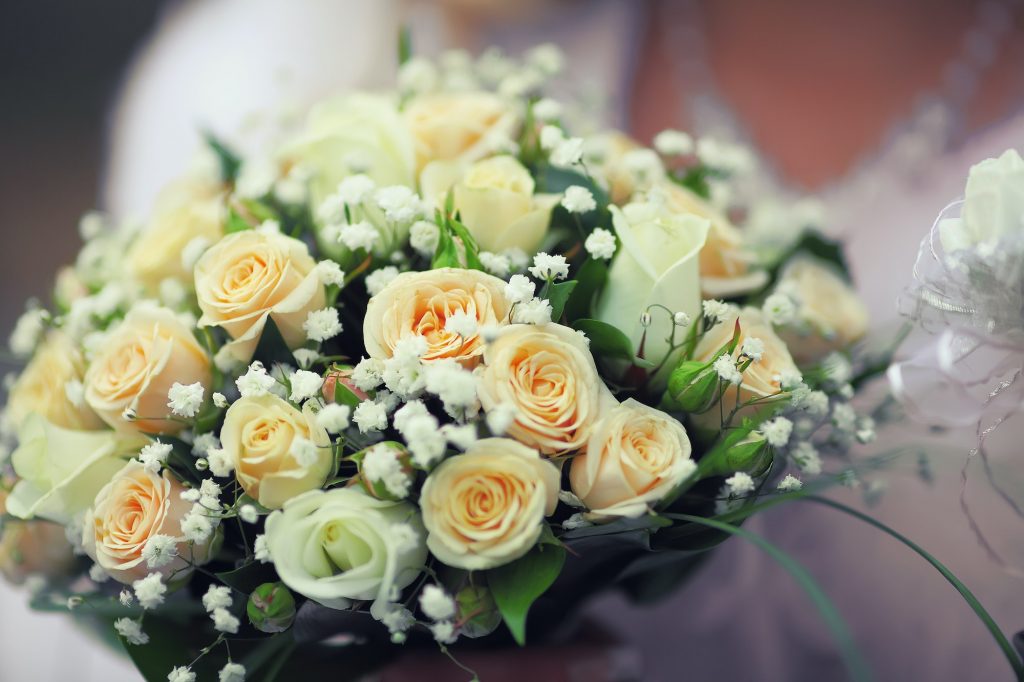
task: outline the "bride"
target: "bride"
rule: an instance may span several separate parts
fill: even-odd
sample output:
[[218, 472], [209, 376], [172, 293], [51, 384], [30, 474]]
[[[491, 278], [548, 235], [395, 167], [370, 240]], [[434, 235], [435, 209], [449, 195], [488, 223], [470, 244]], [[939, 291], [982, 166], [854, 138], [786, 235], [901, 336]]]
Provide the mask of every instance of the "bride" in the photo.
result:
[[[606, 123], [621, 125], [645, 141], [667, 127], [745, 144], [756, 152], [770, 192], [791, 201], [815, 194], [829, 229], [848, 240], [855, 279], [882, 334], [894, 328], [896, 297], [909, 278], [918, 243], [940, 208], [960, 194], [969, 165], [1023, 143], [1024, 40], [1018, 3], [862, 0], [856, 3], [786, 0], [781, 2], [593, 0], [447, 0], [443, 2], [196, 0], [175, 6], [136, 59], [113, 111], [105, 202], [116, 215], [144, 211], [161, 185], [184, 169], [198, 122], [222, 132], [234, 130], [283, 99], [298, 105], [339, 89], [383, 83], [393, 72], [393, 38], [402, 17], [412, 25], [417, 50], [430, 53], [458, 45], [475, 51], [493, 43], [513, 52], [544, 41], [558, 44], [568, 55], [565, 82], [583, 93], [605, 92]], [[829, 510], [798, 503], [762, 514], [748, 526], [802, 560], [835, 601], [880, 680], [1005, 680], [1005, 663], [982, 625], [941, 576], [896, 541]], [[757, 550], [734, 539], [715, 555], [699, 575], [673, 598], [652, 608], [634, 607], [615, 595], [599, 599], [589, 612], [643, 654], [647, 679], [843, 680], [842, 664], [816, 613], [790, 578]], [[880, 484], [834, 493], [846, 502], [877, 497], [871, 513], [924, 546], [965, 580], [1008, 633], [1024, 629], [1022, 584], [985, 555], [959, 506], [960, 474], [971, 438], [948, 434], [924, 445], [930, 456], [890, 470]], [[1011, 541], [1024, 527], [978, 476], [972, 476], [965, 495], [989, 538], [1010, 564], [1024, 567], [1024, 545]], [[992, 448], [1001, 476], [1023, 478], [1009, 466], [1013, 425], [1007, 425]], [[888, 438], [920, 443], [919, 434], [895, 427]]]

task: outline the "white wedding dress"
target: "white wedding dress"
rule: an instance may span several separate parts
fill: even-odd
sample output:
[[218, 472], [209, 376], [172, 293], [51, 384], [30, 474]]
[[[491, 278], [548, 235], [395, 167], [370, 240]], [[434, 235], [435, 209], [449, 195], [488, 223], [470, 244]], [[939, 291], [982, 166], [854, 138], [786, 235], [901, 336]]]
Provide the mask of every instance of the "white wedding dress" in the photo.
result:
[[[270, 109], [283, 93], [303, 102], [346, 87], [386, 83], [394, 64], [393, 47], [398, 24], [395, 4], [389, 0], [370, 2], [207, 0], [183, 5], [169, 16], [138, 58], [114, 111], [105, 201], [116, 214], [144, 213], [160, 185], [184, 170], [195, 143], [193, 121], [222, 132], [234, 130], [250, 113]], [[948, 682], [1011, 679], [1009, 668], [983, 626], [941, 576], [908, 549], [864, 524], [817, 505], [802, 502], [764, 513], [747, 526], [794, 554], [813, 574], [847, 619], [878, 680]], [[653, 609], [636, 608], [617, 596], [600, 597], [588, 610], [640, 650], [648, 668], [644, 679], [660, 682], [719, 680], [814, 682], [846, 679], [832, 640], [806, 596], [785, 572], [754, 548], [736, 539], [726, 544], [682, 591]], [[940, 209], [961, 194], [969, 165], [1024, 142], [1024, 118], [1010, 118], [939, 158], [911, 182], [892, 182], [867, 205], [822, 196], [836, 218], [832, 227], [846, 237], [855, 277], [879, 327], [896, 318], [895, 297], [908, 281], [919, 241]], [[928, 549], [965, 581], [1008, 634], [1024, 628], [1024, 585], [986, 558], [959, 507], [960, 470], [972, 441], [969, 433], [931, 441], [933, 482], [927, 485], [915, 474], [915, 461], [887, 474], [888, 490], [871, 513]], [[496, 28], [479, 40], [517, 50], [541, 41], [554, 41], [568, 52], [571, 81], [592, 82], [610, 92], [610, 123], [623, 125], [633, 35], [640, 27], [635, 11], [623, 0], [594, 0], [582, 12], [580, 3], [557, 5], [540, 21]], [[138, 679], [126, 662], [115, 659], [59, 617], [17, 612], [25, 597], [0, 586], [7, 608], [0, 622], [0, 680], [75, 680], [113, 682]], [[1024, 566], [1023, 521], [1007, 510], [974, 467], [967, 498], [993, 543], [1012, 565]], [[1014, 462], [1009, 425], [991, 447], [998, 473], [1008, 487], [1024, 491], [1024, 475]], [[443, 29], [429, 7], [414, 12], [417, 45], [431, 53], [445, 42]], [[836, 498], [861, 508], [859, 492], [841, 490]], [[916, 431], [897, 427], [893, 438], [907, 442]], [[292, 72], [284, 87], [277, 75], [283, 67]]]

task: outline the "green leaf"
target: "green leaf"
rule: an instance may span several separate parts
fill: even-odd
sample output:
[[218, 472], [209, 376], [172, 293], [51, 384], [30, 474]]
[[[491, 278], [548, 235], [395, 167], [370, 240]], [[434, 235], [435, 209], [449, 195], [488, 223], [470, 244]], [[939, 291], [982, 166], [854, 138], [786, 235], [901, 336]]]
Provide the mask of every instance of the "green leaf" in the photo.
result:
[[467, 268], [484, 271], [485, 269], [479, 257], [479, 246], [467, 228], [460, 221], [451, 218], [448, 222], [448, 226], [452, 233], [460, 239], [465, 250], [466, 264]]
[[604, 262], [593, 259], [587, 259], [582, 265], [576, 275], [577, 286], [571, 291], [565, 307], [565, 316], [570, 323], [580, 319], [591, 317], [594, 300], [603, 288], [608, 278], [608, 267]]
[[839, 648], [850, 678], [856, 681], [867, 681], [871, 679], [870, 669], [859, 650], [845, 622], [833, 603], [806, 569], [790, 555], [780, 548], [761, 537], [743, 528], [709, 518], [685, 514], [671, 514], [671, 518], [682, 520], [716, 529], [743, 538], [762, 549], [793, 577], [818, 609]]
[[552, 321], [557, 322], [561, 319], [566, 304], [572, 292], [576, 287], [578, 283], [576, 280], [570, 280], [561, 283], [553, 284], [549, 287], [547, 294], [547, 299], [551, 305], [552, 311], [551, 317]]
[[176, 438], [160, 436], [158, 441], [171, 445], [172, 450], [166, 461], [166, 466], [182, 481], [188, 483], [197, 488], [201, 483], [202, 477], [195, 467], [196, 460], [192, 454], [192, 449], [190, 445]]
[[526, 646], [526, 620], [528, 612], [534, 601], [547, 591], [559, 575], [565, 562], [566, 550], [560, 546], [549, 544], [538, 544], [527, 554], [514, 562], [491, 570], [487, 572], [487, 581], [502, 617], [519, 646]]
[[607, 323], [593, 319], [579, 319], [572, 323], [573, 328], [583, 332], [590, 339], [590, 349], [593, 354], [609, 358], [625, 360], [641, 367], [654, 367], [653, 363], [637, 357], [633, 348], [631, 340], [619, 329]]
[[439, 237], [437, 246], [431, 264], [431, 269], [435, 269], [447, 267], [457, 268], [461, 266], [458, 256], [458, 251], [451, 233], [448, 227], [448, 223], [447, 218], [438, 212], [436, 216], [436, 223], [439, 229]]
[[205, 141], [217, 157], [219, 162], [221, 179], [225, 182], [234, 182], [238, 174], [242, 162], [240, 157], [222, 142], [211, 132], [207, 131], [203, 135]]
[[937, 570], [959, 593], [988, 630], [1006, 657], [1018, 680], [1024, 680], [1024, 663], [995, 621], [972, 592], [943, 564], [920, 546], [898, 532], [870, 516], [838, 502], [817, 496], [809, 496], [803, 499], [824, 505], [845, 513], [878, 529], [902, 543], [923, 558]]
[[398, 43], [398, 60], [399, 66], [404, 65], [413, 55], [412, 44], [411, 29], [409, 25], [404, 25], [399, 28]]
[[253, 356], [253, 361], [261, 361], [268, 371], [277, 365], [294, 365], [295, 361], [293, 353], [289, 348], [272, 316], [268, 316], [259, 341]]
[[607, 206], [609, 199], [607, 192], [598, 185], [588, 176], [571, 169], [558, 168], [545, 164], [537, 170], [537, 193], [561, 194], [570, 186], [581, 186], [589, 190], [594, 197], [599, 207]]
[[236, 569], [217, 573], [216, 577], [229, 586], [246, 594], [250, 593], [262, 584], [278, 582], [279, 578], [272, 564], [267, 564], [254, 560]]
[[228, 219], [225, 225], [225, 234], [230, 234], [252, 229], [254, 227], [247, 221], [233, 208], [230, 208]]

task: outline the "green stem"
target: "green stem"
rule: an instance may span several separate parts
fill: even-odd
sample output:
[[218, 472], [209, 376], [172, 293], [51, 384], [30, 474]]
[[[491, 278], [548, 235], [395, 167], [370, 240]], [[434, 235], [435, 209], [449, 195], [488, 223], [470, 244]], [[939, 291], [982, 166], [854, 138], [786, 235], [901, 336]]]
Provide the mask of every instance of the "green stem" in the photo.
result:
[[891, 536], [905, 545], [927, 561], [956, 589], [989, 631], [1010, 664], [1018, 681], [1024, 681], [1024, 664], [995, 621], [971, 591], [946, 567], [928, 552], [905, 536], [868, 515], [838, 502], [817, 496], [809, 496], [804, 499], [824, 505], [843, 512], [860, 520]]
[[815, 605], [836, 641], [851, 679], [857, 682], [871, 680], [871, 674], [866, 662], [860, 653], [842, 617], [833, 603], [806, 569], [787, 553], [762, 537], [742, 528], [708, 518], [684, 514], [672, 514], [667, 516], [705, 526], [727, 533], [741, 537], [756, 545], [768, 554], [788, 572], [804, 590]]

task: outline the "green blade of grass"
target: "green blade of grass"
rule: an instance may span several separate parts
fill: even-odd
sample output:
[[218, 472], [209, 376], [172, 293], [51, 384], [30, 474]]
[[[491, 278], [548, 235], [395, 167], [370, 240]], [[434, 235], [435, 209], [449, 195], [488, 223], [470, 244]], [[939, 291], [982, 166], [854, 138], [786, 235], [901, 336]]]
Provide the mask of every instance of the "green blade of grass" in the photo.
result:
[[946, 567], [932, 555], [908, 538], [872, 517], [857, 510], [829, 499], [816, 496], [808, 496], [803, 499], [824, 505], [845, 513], [864, 522], [889, 535], [902, 543], [927, 561], [956, 589], [989, 631], [1009, 662], [1018, 681], [1024, 681], [1024, 664], [1009, 641], [994, 620], [971, 591]]
[[805, 592], [817, 608], [836, 642], [842, 656], [850, 678], [856, 682], [871, 680], [871, 673], [865, 660], [859, 651], [842, 617], [832, 602], [805, 568], [790, 555], [780, 548], [760, 536], [740, 527], [721, 522], [713, 519], [684, 514], [664, 514], [664, 516], [705, 526], [743, 538], [763, 550], [788, 572]]

